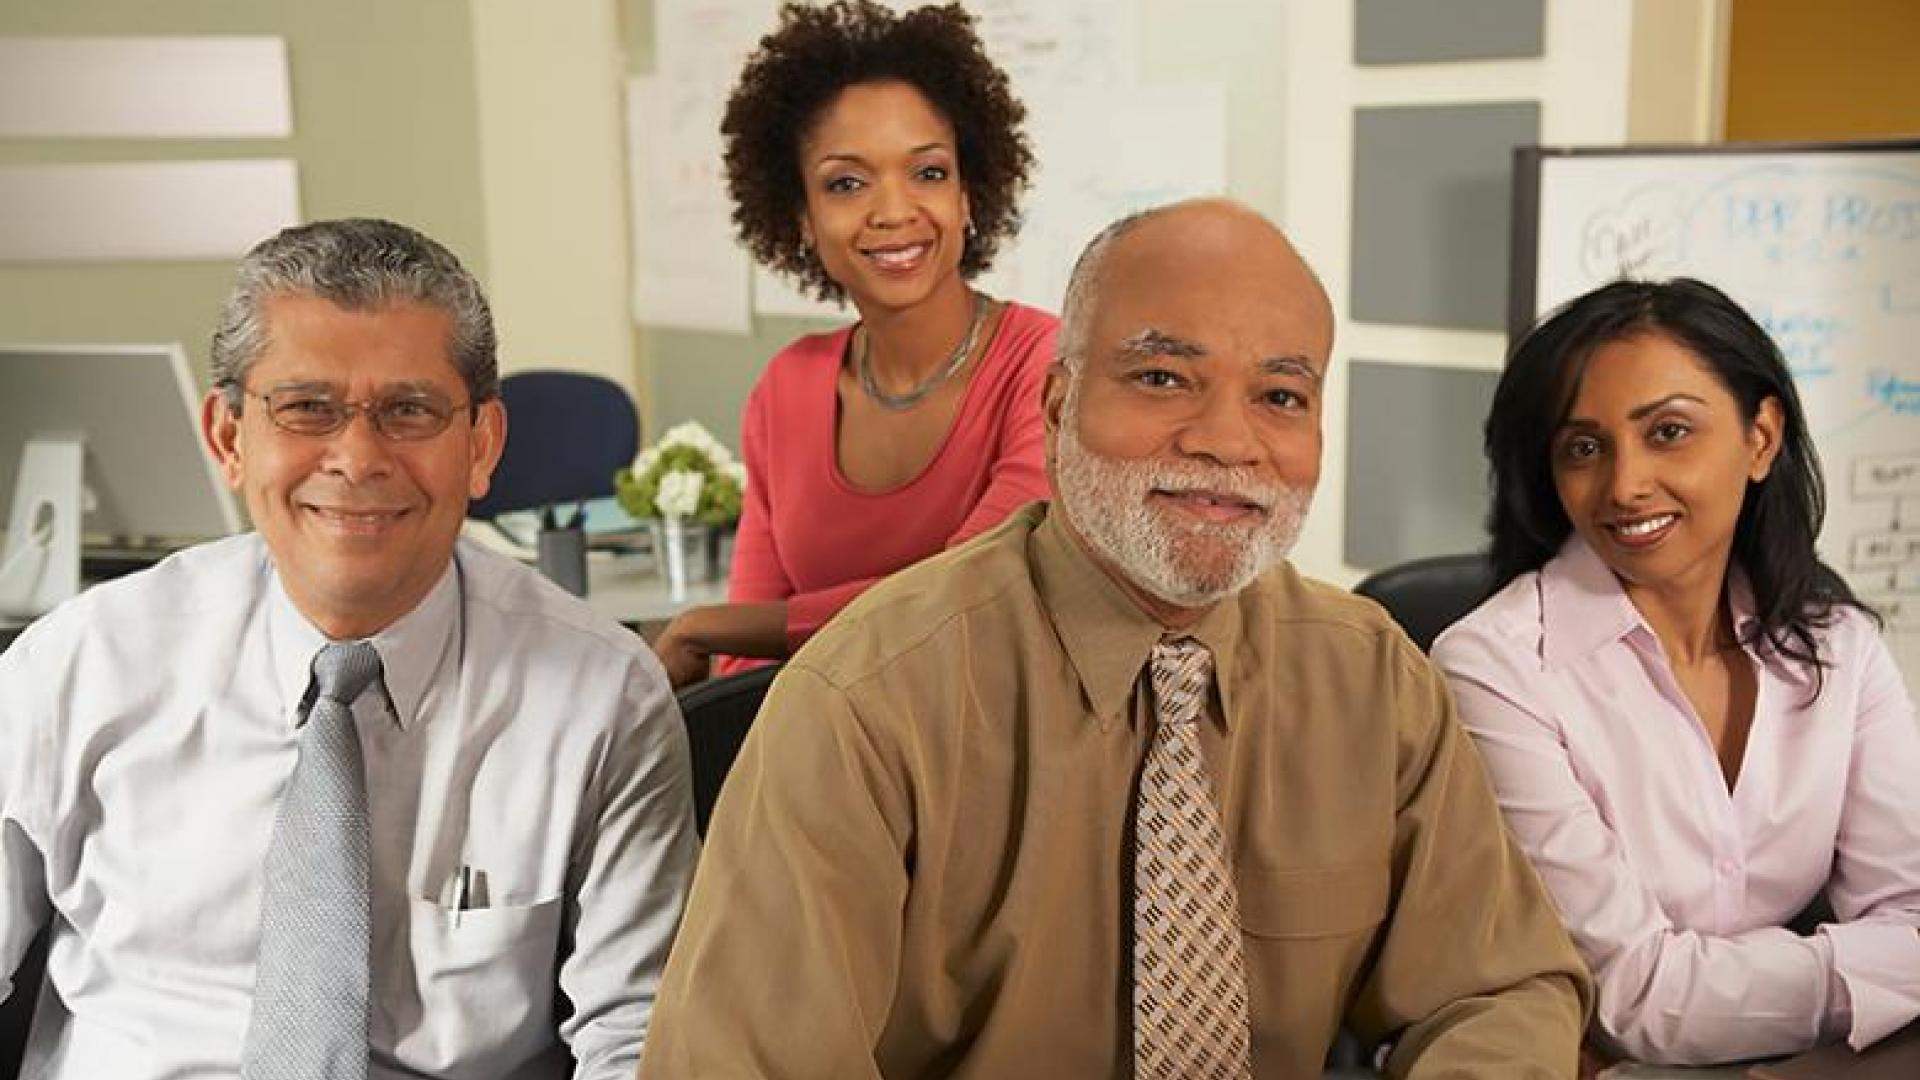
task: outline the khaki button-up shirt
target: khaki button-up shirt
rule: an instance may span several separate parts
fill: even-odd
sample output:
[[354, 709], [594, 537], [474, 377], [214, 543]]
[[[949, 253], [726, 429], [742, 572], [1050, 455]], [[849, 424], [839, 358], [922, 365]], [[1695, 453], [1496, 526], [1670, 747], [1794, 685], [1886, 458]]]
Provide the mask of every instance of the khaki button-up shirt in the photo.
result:
[[[980, 540], [897, 575], [865, 596], [798, 653], [776, 683], [723, 793], [653, 1019], [643, 1077], [1098, 1077], [1131, 1075], [1131, 825], [1134, 788], [1153, 732], [1143, 667], [1164, 630], [1135, 606], [1044, 506], [1029, 507]], [[1590, 983], [1526, 861], [1512, 845], [1439, 676], [1375, 606], [1281, 567], [1213, 609], [1191, 631], [1215, 656], [1216, 686], [1202, 734], [1238, 884], [1257, 1076], [1315, 1077], [1343, 1019], [1368, 1038], [1394, 1038], [1390, 1075], [1572, 1076]]]

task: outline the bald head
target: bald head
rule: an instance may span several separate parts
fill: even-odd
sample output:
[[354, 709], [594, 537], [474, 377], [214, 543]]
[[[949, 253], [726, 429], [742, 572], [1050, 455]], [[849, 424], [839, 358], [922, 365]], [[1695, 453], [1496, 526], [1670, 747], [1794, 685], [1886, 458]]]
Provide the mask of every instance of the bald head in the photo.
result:
[[1332, 316], [1324, 289], [1281, 232], [1261, 216], [1231, 201], [1211, 199], [1178, 204], [1125, 219], [1096, 237], [1076, 267], [1068, 296], [1057, 364], [1049, 371], [1044, 398], [1051, 480], [1071, 532], [1139, 605], [1169, 628], [1184, 626], [1283, 558], [1295, 538], [1319, 475], [1322, 392], [1331, 348]]
[[1331, 336], [1331, 308], [1323, 286], [1278, 227], [1246, 205], [1227, 198], [1199, 198], [1152, 208], [1118, 219], [1093, 238], [1077, 260], [1067, 285], [1057, 349], [1059, 362], [1076, 371], [1089, 343], [1089, 332], [1104, 289], [1116, 270], [1173, 273], [1196, 283], [1218, 281], [1219, 257], [1226, 252], [1243, 259], [1252, 255], [1273, 274], [1268, 284], [1294, 292], [1305, 305], [1319, 308]]

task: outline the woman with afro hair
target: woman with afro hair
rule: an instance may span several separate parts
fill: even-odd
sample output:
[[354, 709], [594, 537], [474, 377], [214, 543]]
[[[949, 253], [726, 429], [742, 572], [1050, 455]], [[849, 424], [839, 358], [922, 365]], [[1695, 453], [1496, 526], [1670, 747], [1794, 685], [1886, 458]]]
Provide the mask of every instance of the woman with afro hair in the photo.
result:
[[1048, 496], [1040, 398], [1058, 324], [1052, 315], [978, 292], [970, 284], [1017, 225], [1016, 203], [1033, 161], [1020, 127], [1026, 113], [958, 3], [897, 14], [869, 0], [844, 0], [819, 7], [789, 4], [744, 67], [721, 122], [737, 234], [757, 259], [821, 298], [849, 301], [859, 316], [852, 326], [801, 338], [774, 356], [746, 403], [741, 441], [749, 480], [726, 604], [690, 609], [671, 623], [654, 645], [676, 687], [704, 678], [716, 656], [724, 673], [763, 658], [781, 659], [876, 580], [997, 525], [1019, 505]]

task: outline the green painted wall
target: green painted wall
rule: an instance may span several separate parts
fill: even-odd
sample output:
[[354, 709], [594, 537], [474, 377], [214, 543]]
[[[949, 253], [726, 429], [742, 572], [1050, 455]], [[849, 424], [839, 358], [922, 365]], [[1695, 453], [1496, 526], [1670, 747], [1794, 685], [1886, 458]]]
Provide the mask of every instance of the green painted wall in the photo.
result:
[[[302, 213], [310, 219], [356, 215], [384, 216], [410, 224], [450, 246], [485, 282], [487, 265], [478, 156], [474, 66], [468, 0], [8, 0], [0, 0], [0, 35], [277, 35], [287, 40], [295, 133], [285, 140], [0, 140], [0, 163], [172, 160], [186, 158], [293, 157], [298, 161]], [[208, 339], [231, 278], [231, 261], [182, 262], [0, 263], [0, 341], [182, 341], [203, 380]]]

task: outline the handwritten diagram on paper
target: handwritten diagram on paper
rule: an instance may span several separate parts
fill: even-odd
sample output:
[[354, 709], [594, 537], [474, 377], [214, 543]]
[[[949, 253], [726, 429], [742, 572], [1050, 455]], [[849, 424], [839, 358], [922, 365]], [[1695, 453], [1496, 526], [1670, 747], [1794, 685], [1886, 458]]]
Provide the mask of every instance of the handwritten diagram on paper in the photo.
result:
[[750, 260], [733, 236], [730, 204], [725, 188], [719, 126], [726, 99], [744, 61], [760, 38], [775, 25], [776, 0], [655, 0], [656, 75], [629, 80], [628, 140], [635, 268], [634, 317], [645, 324], [744, 334], [751, 330]]
[[1641, 277], [1695, 276], [1714, 283], [1747, 308], [1772, 336], [1793, 372], [1826, 473], [1829, 506], [1820, 555], [1886, 617], [1890, 643], [1911, 687], [1920, 686], [1920, 343], [1920, 152], [1919, 147], [1906, 153], [1801, 152], [1548, 158], [1542, 169], [1537, 307], [1541, 312], [1622, 272]]
[[[965, 6], [974, 15], [978, 31], [990, 57], [1007, 73], [1016, 93], [1024, 99], [1044, 86], [1126, 86], [1134, 83], [1138, 69], [1137, 17], [1132, 4], [1116, 4], [1109, 0], [1055, 0], [1042, 4], [1027, 0], [969, 0]], [[895, 8], [912, 7], [912, 3], [895, 3]]]
[[1037, 166], [1035, 181], [1028, 195], [1022, 228], [983, 287], [1057, 312], [1073, 263], [1086, 243], [1110, 222], [1135, 211], [1183, 198], [1224, 192], [1226, 179], [1225, 92], [1221, 84], [1064, 88], [1045, 93], [1033, 108], [1032, 134]]
[[674, 81], [702, 83], [723, 93], [731, 88], [747, 56], [751, 54], [761, 37], [775, 29], [780, 0], [653, 0], [657, 75]]
[[707, 132], [689, 112], [684, 88], [653, 78], [630, 79], [628, 105], [632, 240], [635, 264], [633, 310], [638, 323], [735, 333], [749, 332], [748, 256], [733, 238], [724, 191], [713, 187], [712, 157], [698, 149]]

